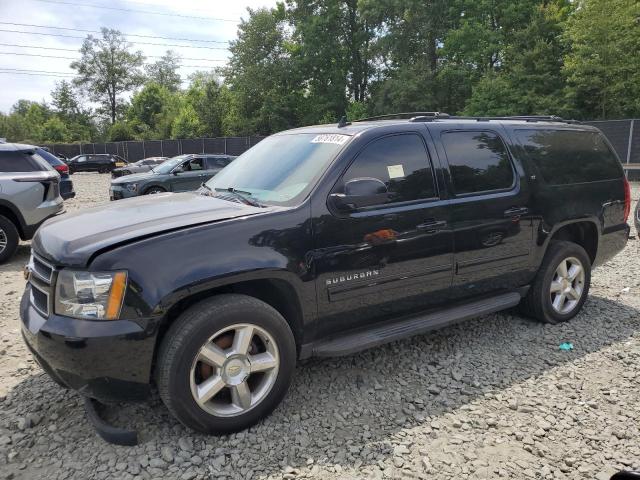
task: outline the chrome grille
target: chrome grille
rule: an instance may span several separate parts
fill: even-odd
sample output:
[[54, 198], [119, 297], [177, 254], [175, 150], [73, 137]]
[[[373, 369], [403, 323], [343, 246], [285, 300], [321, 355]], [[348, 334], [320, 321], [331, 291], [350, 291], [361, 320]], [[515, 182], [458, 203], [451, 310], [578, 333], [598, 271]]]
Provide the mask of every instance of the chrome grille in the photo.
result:
[[28, 281], [31, 286], [31, 292], [30, 299], [31, 303], [36, 310], [44, 316], [48, 317], [51, 310], [52, 288], [52, 282], [55, 268], [33, 252], [32, 253], [29, 263], [29, 277]]

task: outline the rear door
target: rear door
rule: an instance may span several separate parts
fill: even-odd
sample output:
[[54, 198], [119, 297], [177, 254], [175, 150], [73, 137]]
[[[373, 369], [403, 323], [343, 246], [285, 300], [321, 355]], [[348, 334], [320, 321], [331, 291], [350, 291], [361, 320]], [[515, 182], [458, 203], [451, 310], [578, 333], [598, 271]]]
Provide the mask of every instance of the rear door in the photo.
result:
[[315, 240], [314, 263], [316, 265], [320, 336], [423, 310], [444, 300], [443, 294], [451, 287], [453, 258], [453, 240], [449, 224], [449, 211], [445, 201], [441, 199], [436, 179], [436, 171], [427, 149], [426, 129], [421, 124], [413, 131], [400, 131], [371, 140], [355, 157], [333, 189], [333, 193], [342, 193], [346, 182], [353, 179], [372, 178], [384, 182], [389, 192], [388, 199], [377, 205], [361, 208], [349, 213], [330, 212], [315, 219], [313, 227]]
[[451, 223], [453, 229], [455, 258], [454, 296], [467, 296], [524, 285], [530, 281], [532, 274], [530, 264], [532, 252], [533, 230], [531, 195], [521, 166], [514, 161], [505, 141], [506, 135], [501, 126], [497, 124], [473, 129], [463, 128], [457, 129], [445, 124], [433, 124], [428, 127], [438, 141], [439, 154], [446, 161], [447, 173], [447, 187], [450, 193]]

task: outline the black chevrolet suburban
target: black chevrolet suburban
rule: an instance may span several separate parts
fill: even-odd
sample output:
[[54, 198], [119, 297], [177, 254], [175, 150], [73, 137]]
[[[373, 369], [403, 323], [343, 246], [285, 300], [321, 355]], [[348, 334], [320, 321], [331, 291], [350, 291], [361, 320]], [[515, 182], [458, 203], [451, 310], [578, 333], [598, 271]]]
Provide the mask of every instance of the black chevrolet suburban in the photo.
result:
[[567, 321], [580, 312], [589, 290], [592, 269], [624, 249], [629, 233], [630, 189], [613, 148], [596, 128], [552, 117], [471, 118], [424, 112], [289, 130], [266, 138], [194, 192], [137, 197], [48, 220], [33, 239], [27, 284], [20, 308], [24, 339], [40, 364], [59, 384], [101, 401], [145, 399], [154, 383], [167, 407], [184, 425], [203, 432], [229, 432], [247, 428], [271, 412], [286, 394], [298, 359], [344, 355], [474, 317], [518, 306], [525, 315], [550, 324]]

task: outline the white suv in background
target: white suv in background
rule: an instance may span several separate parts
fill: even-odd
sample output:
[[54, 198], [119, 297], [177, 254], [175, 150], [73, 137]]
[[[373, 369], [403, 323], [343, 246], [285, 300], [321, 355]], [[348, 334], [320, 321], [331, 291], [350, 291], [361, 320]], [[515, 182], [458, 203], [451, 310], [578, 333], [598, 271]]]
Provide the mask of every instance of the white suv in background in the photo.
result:
[[59, 189], [60, 175], [36, 151], [36, 146], [0, 142], [0, 264], [9, 260], [17, 248], [20, 239], [25, 240], [31, 239], [39, 226], [48, 218], [63, 211], [63, 201]]

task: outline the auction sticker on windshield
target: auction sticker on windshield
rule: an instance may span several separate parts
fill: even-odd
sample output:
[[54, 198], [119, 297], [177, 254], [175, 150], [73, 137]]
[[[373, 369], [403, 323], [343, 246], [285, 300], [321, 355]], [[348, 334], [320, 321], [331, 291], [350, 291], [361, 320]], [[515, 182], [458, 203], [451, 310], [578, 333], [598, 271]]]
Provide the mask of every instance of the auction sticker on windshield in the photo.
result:
[[321, 134], [314, 137], [311, 141], [311, 143], [321, 143], [342, 145], [349, 139], [349, 135], [333, 134]]

